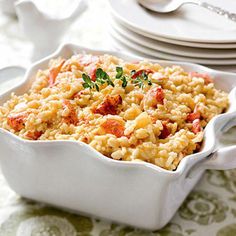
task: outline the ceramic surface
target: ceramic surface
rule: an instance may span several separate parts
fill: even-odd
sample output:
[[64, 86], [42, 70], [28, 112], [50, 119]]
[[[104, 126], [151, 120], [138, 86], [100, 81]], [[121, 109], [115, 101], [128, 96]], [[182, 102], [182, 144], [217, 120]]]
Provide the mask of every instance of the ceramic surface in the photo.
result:
[[189, 47], [178, 45], [168, 43], [152, 39], [136, 33], [130, 30], [122, 25], [117, 21], [116, 22], [113, 18], [111, 25], [111, 27], [123, 37], [136, 44], [142, 45], [151, 49], [158, 50], [162, 52], [169, 53], [175, 55], [190, 57], [195, 58], [217, 59], [221, 59], [236, 58], [236, 48], [235, 50], [231, 48], [229, 49], [212, 49]]
[[138, 51], [138, 52], [146, 55], [150, 55], [152, 57], [156, 58], [169, 60], [186, 61], [193, 63], [203, 64], [206, 65], [236, 65], [236, 59], [231, 58], [225, 59], [217, 59], [213, 58], [209, 59], [205, 58], [189, 57], [171, 54], [160, 50], [151, 49], [151, 48], [144, 46], [144, 44], [137, 43], [129, 40], [129, 39], [122, 36], [117, 32], [113, 29], [109, 29], [111, 34], [115, 39], [117, 41], [133, 50]]
[[[112, 12], [117, 18], [125, 24], [141, 32], [156, 36], [185, 41], [203, 43], [236, 43], [236, 34], [235, 23], [230, 21], [207, 10], [193, 5], [185, 5], [178, 11], [171, 14], [163, 14], [153, 13], [144, 9], [144, 8], [140, 6], [136, 0], [131, 0], [127, 1], [123, 0], [119, 1], [114, 0], [110, 0]], [[224, 1], [218, 0], [209, 0], [208, 2], [220, 7], [223, 7], [233, 12], [236, 11], [236, 2], [233, 0], [228, 0], [226, 5]]]
[[[163, 227], [172, 217], [180, 205], [202, 175], [206, 168], [230, 169], [236, 167], [235, 159], [231, 154], [236, 151], [235, 145], [215, 152], [217, 148], [217, 142], [216, 138], [233, 124], [236, 116], [235, 100], [236, 96], [236, 83], [235, 74], [217, 71], [197, 65], [188, 63], [157, 61], [164, 66], [175, 64], [180, 65], [187, 71], [197, 71], [210, 74], [214, 78], [216, 86], [230, 93], [230, 106], [228, 112], [211, 119], [205, 130], [205, 141], [200, 152], [190, 155], [182, 160], [176, 171], [168, 171], [148, 163], [139, 163], [115, 161], [102, 155], [84, 143], [71, 141], [32, 141], [24, 140], [7, 131], [0, 129], [0, 161], [3, 173], [12, 189], [24, 197], [47, 203], [74, 211], [107, 219], [117, 222], [148, 229], [157, 229]], [[109, 53], [130, 61], [142, 59], [126, 54], [108, 51], [97, 51], [70, 44], [62, 46], [56, 53], [32, 65], [27, 72], [22, 83], [0, 96], [1, 104], [9, 98], [11, 92], [21, 94], [27, 91], [34, 79], [34, 75], [38, 69], [46, 68], [50, 59], [60, 56], [67, 58], [76, 53], [84, 52], [98, 54]], [[9, 77], [11, 72], [9, 69]]]
[[[68, 0], [68, 5], [65, 10], [63, 15], [60, 14], [56, 15], [52, 15], [47, 12], [45, 8], [39, 7], [37, 3], [33, 0], [20, 0], [15, 2], [15, 9], [22, 29], [27, 38], [30, 40], [34, 47], [32, 58], [32, 61], [38, 60], [51, 53], [55, 51], [61, 43], [62, 39], [68, 30], [70, 26], [82, 13], [86, 9], [87, 5], [86, 0], [71, 1], [73, 2], [71, 3]], [[71, 4], [73, 5], [72, 11], [67, 10], [71, 8]]]
[[177, 45], [188, 47], [193, 47], [203, 49], [226, 49], [235, 49], [236, 47], [236, 43], [203, 43], [188, 41], [173, 39], [163, 37], [150, 34], [151, 33], [144, 32], [127, 24], [114, 15], [112, 15], [112, 18], [119, 22], [119, 23], [131, 31], [148, 38], [156, 40], [167, 43], [173, 44], [179, 46]]
[[17, 0], [0, 0], [0, 8], [2, 12], [3, 10], [3, 12], [8, 14], [15, 15], [14, 2]]
[[[132, 54], [134, 54], [143, 58], [146, 58], [150, 60], [157, 60], [157, 58], [151, 56], [140, 52], [136, 50], [132, 49], [117, 41], [114, 37], [110, 36], [111, 39], [110, 39], [113, 50], [115, 50], [114, 49], [122, 52], [126, 52]], [[236, 72], [235, 67], [235, 65], [211, 65], [210, 68], [220, 71], [225, 71], [234, 73]]]

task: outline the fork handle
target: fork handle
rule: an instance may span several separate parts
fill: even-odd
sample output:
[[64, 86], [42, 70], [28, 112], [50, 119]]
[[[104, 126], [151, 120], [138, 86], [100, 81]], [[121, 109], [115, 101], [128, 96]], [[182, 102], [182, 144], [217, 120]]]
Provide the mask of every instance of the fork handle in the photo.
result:
[[232, 13], [219, 7], [213, 5], [206, 2], [198, 2], [198, 5], [203, 7], [213, 12], [222, 16], [224, 16], [229, 19], [235, 22], [236, 22], [236, 14], [234, 13]]

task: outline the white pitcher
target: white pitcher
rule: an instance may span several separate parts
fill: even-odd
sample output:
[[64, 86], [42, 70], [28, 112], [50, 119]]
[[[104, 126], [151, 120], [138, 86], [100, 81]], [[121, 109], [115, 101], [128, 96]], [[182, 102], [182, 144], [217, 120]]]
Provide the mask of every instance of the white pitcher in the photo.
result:
[[[37, 60], [53, 52], [58, 46], [69, 27], [82, 12], [86, 9], [87, 5], [85, 0], [74, 1], [74, 6], [72, 12], [65, 11], [65, 14], [62, 16], [55, 16], [51, 15], [40, 9], [34, 0], [20, 0], [15, 2], [15, 9], [22, 29], [26, 36], [33, 44], [34, 48], [33, 47], [32, 61]], [[71, 3], [69, 0], [67, 4]], [[71, 6], [67, 8], [72, 9]]]
[[13, 15], [15, 15], [15, 11], [14, 4], [15, 0], [0, 0], [0, 10], [5, 13]]

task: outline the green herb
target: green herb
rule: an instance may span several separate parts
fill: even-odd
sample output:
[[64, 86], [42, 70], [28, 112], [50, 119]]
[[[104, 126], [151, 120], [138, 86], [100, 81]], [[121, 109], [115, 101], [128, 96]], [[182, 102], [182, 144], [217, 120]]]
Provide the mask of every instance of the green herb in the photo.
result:
[[92, 86], [88, 85], [90, 84], [84, 83], [83, 86], [85, 88], [92, 88]]
[[84, 88], [88, 88], [93, 89], [95, 86], [95, 84], [87, 74], [83, 73], [82, 75], [82, 79], [84, 80], [83, 86]]
[[125, 88], [126, 87], [128, 82], [125, 76], [122, 78], [122, 87]]
[[[150, 85], [148, 86], [152, 85], [152, 84], [151, 80], [148, 79], [148, 75], [145, 71], [141, 71], [143, 72], [135, 78], [133, 78], [132, 83], [135, 85], [140, 86], [138, 87], [143, 88], [145, 85], [146, 84]], [[136, 70], [132, 70], [131, 72], [131, 76], [132, 78], [135, 74], [136, 72], [137, 74]]]
[[114, 88], [114, 84], [107, 73], [106, 72], [101, 69], [103, 68], [98, 68], [96, 71], [96, 82], [100, 83], [101, 84], [108, 83], [106, 84], [113, 86]]
[[116, 67], [116, 73], [117, 71], [116, 78], [116, 79], [120, 79], [122, 82], [122, 87], [125, 88], [127, 86], [129, 78], [127, 76], [123, 75], [123, 68], [121, 67]]
[[138, 77], [132, 80], [132, 82], [133, 84], [138, 86], [139, 88], [143, 88], [144, 87], [144, 83], [142, 79], [138, 76]]
[[123, 68], [121, 67], [116, 67], [116, 73], [117, 71], [116, 78], [119, 79], [122, 77], [123, 73]]
[[145, 81], [148, 80], [148, 74], [143, 71], [141, 75], [141, 76]]
[[136, 70], [132, 70], [131, 72], [131, 76], [133, 76], [136, 72]]
[[[148, 85], [152, 85], [151, 79], [150, 81], [148, 78], [148, 73], [147, 73], [144, 71], [134, 78], [132, 78], [135, 73], [137, 73], [136, 70], [132, 70], [130, 76], [124, 75], [124, 72], [122, 67], [116, 67], [116, 77], [114, 78], [121, 80], [122, 82], [122, 86], [124, 89], [127, 85], [129, 80], [130, 82], [136, 86], [139, 86], [139, 88], [143, 88], [146, 84]], [[108, 74], [101, 68], [98, 68], [96, 71], [96, 80], [94, 81], [91, 80], [90, 76], [84, 73], [82, 75], [82, 79], [84, 80], [83, 87], [85, 88], [96, 89], [98, 92], [100, 89], [99, 85], [102, 85], [106, 83], [114, 87], [115, 86], [113, 82], [110, 78]]]
[[95, 87], [97, 91], [99, 91], [99, 87], [95, 82]]
[[83, 87], [86, 88], [94, 89], [94, 88], [98, 91], [100, 90], [99, 85], [102, 85], [106, 83], [114, 87], [114, 84], [107, 73], [100, 68], [99, 67], [96, 71], [96, 80], [94, 81], [91, 80], [90, 76], [84, 73], [82, 75], [82, 79], [84, 80]]
[[95, 88], [98, 92], [99, 90], [99, 86], [96, 84], [97, 83], [91, 80], [90, 76], [86, 75], [88, 74], [83, 73], [82, 75], [82, 79], [83, 79], [85, 83], [83, 83], [83, 87], [86, 88], [94, 89], [92, 88]]

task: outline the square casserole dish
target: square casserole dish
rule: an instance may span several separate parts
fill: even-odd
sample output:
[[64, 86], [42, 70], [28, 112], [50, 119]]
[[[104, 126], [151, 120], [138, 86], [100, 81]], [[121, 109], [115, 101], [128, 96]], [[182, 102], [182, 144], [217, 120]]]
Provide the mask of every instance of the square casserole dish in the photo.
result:
[[[207, 73], [211, 75], [217, 88], [229, 92], [230, 106], [227, 112], [213, 118], [208, 124], [204, 132], [204, 141], [199, 152], [188, 156], [183, 159], [175, 171], [169, 171], [145, 162], [124, 162], [111, 159], [104, 156], [83, 142], [67, 141], [32, 141], [24, 140], [6, 130], [0, 129], [0, 162], [3, 173], [9, 185], [15, 192], [24, 197], [56, 206], [86, 215], [90, 215], [133, 226], [151, 230], [159, 229], [168, 223], [186, 197], [201, 177], [206, 169], [230, 169], [236, 167], [236, 146], [231, 146], [218, 149], [217, 144], [217, 137], [225, 131], [236, 124], [236, 75], [232, 73], [221, 72], [194, 64], [177, 62], [155, 61], [163, 66], [180, 65], [187, 71], [197, 71], [201, 73]], [[37, 70], [47, 68], [49, 60], [60, 56], [68, 58], [77, 53], [91, 53], [96, 55], [111, 54], [128, 61], [140, 60], [141, 58], [118, 52], [93, 50], [71, 44], [64, 44], [54, 54], [32, 65], [27, 71], [22, 83], [0, 96], [0, 104], [4, 103], [13, 91], [18, 95], [27, 92], [31, 85]], [[10, 67], [0, 71], [0, 84], [3, 77], [10, 77], [18, 71]]]

